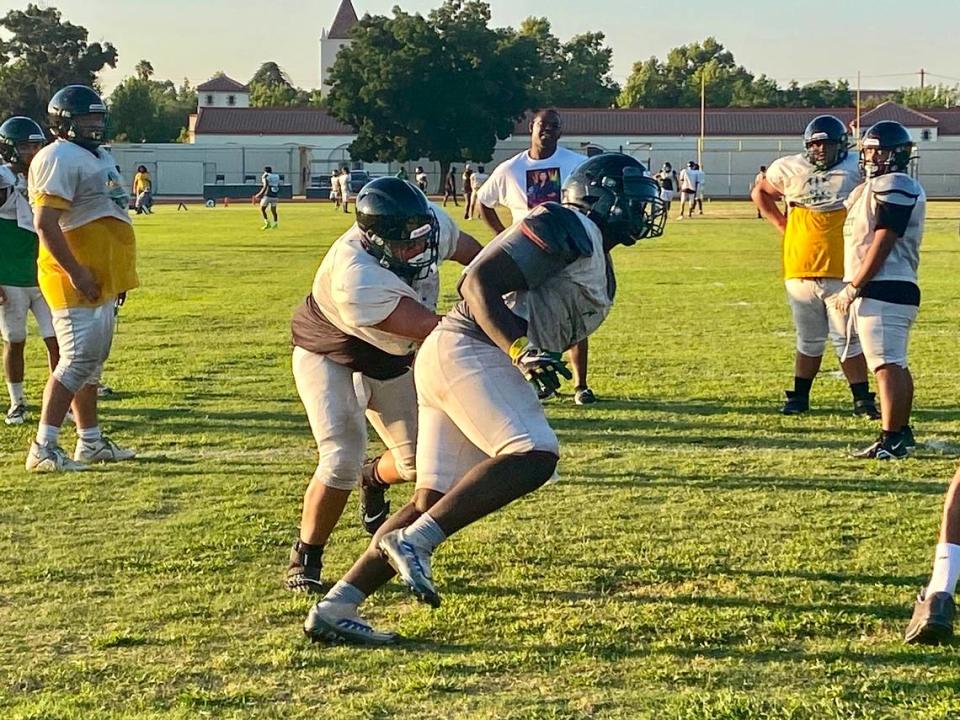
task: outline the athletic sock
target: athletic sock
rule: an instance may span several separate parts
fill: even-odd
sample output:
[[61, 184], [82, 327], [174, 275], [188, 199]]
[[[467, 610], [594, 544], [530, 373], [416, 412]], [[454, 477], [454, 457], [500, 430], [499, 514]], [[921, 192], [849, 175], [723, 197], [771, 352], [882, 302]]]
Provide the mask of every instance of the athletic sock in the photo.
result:
[[365, 484], [371, 487], [385, 490], [390, 486], [383, 481], [379, 473], [379, 463], [382, 455], [372, 459], [370, 463], [365, 463], [362, 470], [362, 477]]
[[869, 384], [868, 382], [863, 382], [861, 383], [851, 383], [850, 386], [851, 392], [854, 399], [867, 399], [870, 397]]
[[402, 531], [402, 537], [413, 544], [432, 552], [434, 549], [446, 539], [446, 535], [433, 518], [429, 514], [424, 513], [408, 527]]
[[36, 438], [36, 442], [41, 445], [57, 446], [60, 432], [60, 427], [39, 423]]
[[322, 601], [341, 604], [348, 604], [357, 607], [366, 599], [367, 595], [353, 585], [342, 580], [340, 580], [332, 587], [324, 597]]
[[947, 592], [954, 596], [960, 572], [960, 545], [951, 543], [937, 543], [932, 575], [927, 590], [927, 598], [937, 592]]
[[91, 445], [101, 439], [102, 435], [99, 426], [94, 426], [89, 428], [78, 428], [77, 433], [80, 440], [87, 445]]
[[882, 430], [882, 442], [889, 445], [894, 446], [900, 443], [902, 439], [902, 430], [892, 431], [886, 430]]
[[810, 392], [813, 383], [813, 379], [800, 378], [795, 376], [794, 381], [794, 393], [798, 396], [805, 397], [809, 397]]
[[24, 404], [23, 383], [13, 383], [8, 381], [7, 386], [12, 408], [22, 404]]

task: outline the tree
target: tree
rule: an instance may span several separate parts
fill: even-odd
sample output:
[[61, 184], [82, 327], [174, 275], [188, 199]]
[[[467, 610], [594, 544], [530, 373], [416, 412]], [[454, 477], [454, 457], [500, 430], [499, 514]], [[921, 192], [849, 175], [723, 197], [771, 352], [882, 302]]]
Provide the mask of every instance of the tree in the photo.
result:
[[151, 62], [141, 59], [135, 67], [135, 72], [138, 78], [143, 81], [147, 81], [154, 75], [154, 69]]
[[39, 120], [45, 118], [47, 103], [54, 92], [63, 86], [74, 83], [96, 86], [96, 74], [105, 66], [116, 67], [117, 53], [112, 44], [87, 43], [88, 31], [84, 28], [61, 20], [61, 13], [55, 8], [41, 8], [31, 2], [25, 10], [11, 10], [0, 21], [0, 25], [10, 37], [5, 40], [0, 39], [0, 115], [24, 114]]
[[903, 87], [896, 93], [895, 97], [898, 102], [914, 109], [935, 108], [947, 108], [957, 106], [960, 101], [960, 86], [948, 86], [947, 85], [927, 85], [923, 87]]
[[263, 63], [248, 84], [250, 91], [250, 103], [252, 107], [272, 107], [305, 106], [310, 103], [310, 93], [295, 87], [290, 80], [288, 75], [283, 71], [277, 63], [271, 61]]
[[410, 161], [426, 157], [441, 163], [441, 178], [453, 162], [490, 160], [497, 139], [507, 137], [532, 100], [529, 87], [538, 65], [536, 43], [510, 30], [489, 28], [490, 6], [481, 0], [448, 0], [426, 18], [394, 8], [392, 17], [366, 15], [351, 32], [353, 43], [341, 50], [329, 74], [330, 90], [323, 102], [330, 114], [356, 130], [357, 137], [350, 147], [351, 156], [368, 161]]
[[110, 95], [110, 123], [114, 138], [119, 141], [136, 142], [163, 142], [180, 141], [188, 115], [196, 110], [195, 91], [186, 79], [179, 89], [170, 81], [156, 81], [144, 76], [140, 69], [142, 64], [151, 65], [146, 61], [142, 61], [137, 67], [137, 76], [125, 78]]

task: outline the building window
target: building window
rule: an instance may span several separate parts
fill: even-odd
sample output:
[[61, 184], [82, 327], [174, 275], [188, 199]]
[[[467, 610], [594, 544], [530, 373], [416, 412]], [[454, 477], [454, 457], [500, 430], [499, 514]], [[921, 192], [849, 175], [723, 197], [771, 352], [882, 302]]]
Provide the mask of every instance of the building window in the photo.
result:
[[928, 129], [923, 129], [921, 132], [921, 140], [925, 141], [929, 141], [932, 137], [932, 132]]
[[209, 105], [213, 105], [214, 103], [214, 97], [212, 94], [208, 94], [207, 96], [206, 94], [206, 104]]
[[227, 99], [227, 104], [230, 106], [235, 106], [236, 104], [236, 96], [234, 95], [229, 95]]

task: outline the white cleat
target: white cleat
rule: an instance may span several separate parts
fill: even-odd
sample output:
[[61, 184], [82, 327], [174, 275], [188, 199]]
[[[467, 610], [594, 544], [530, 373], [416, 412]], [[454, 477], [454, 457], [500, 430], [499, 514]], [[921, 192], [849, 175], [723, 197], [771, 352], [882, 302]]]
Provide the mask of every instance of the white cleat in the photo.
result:
[[46, 444], [42, 445], [34, 441], [31, 445], [25, 464], [25, 470], [32, 472], [71, 472], [84, 471], [88, 469], [86, 465], [76, 462], [69, 457], [62, 448], [56, 445]]
[[26, 406], [22, 403], [10, 407], [5, 417], [5, 425], [20, 425], [25, 422], [27, 415], [27, 411]]
[[396, 633], [377, 631], [358, 614], [356, 606], [349, 604], [332, 602], [324, 600], [317, 603], [310, 611], [304, 623], [304, 632], [313, 642], [326, 641], [335, 642], [340, 641], [354, 644], [373, 645], [387, 645], [395, 643], [400, 638]]
[[410, 542], [403, 537], [402, 530], [394, 530], [383, 535], [378, 544], [379, 549], [389, 564], [397, 571], [404, 583], [408, 585], [420, 601], [437, 609], [442, 601], [433, 583], [431, 571], [431, 552]]
[[74, 455], [74, 460], [79, 463], [89, 464], [94, 463], [105, 463], [123, 461], [133, 459], [136, 455], [135, 451], [128, 449], [122, 448], [104, 435], [98, 440], [92, 443], [87, 443], [81, 440], [77, 444]]

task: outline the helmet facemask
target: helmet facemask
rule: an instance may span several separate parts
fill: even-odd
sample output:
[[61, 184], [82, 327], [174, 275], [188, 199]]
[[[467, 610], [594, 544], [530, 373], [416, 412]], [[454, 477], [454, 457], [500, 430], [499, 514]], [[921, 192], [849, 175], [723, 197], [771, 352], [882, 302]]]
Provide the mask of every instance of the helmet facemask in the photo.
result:
[[[103, 112], [95, 111], [82, 114], [72, 115], [67, 110], [60, 111], [55, 127], [57, 135], [89, 150], [94, 151], [105, 142], [107, 133], [107, 114], [105, 108]], [[101, 122], [96, 122], [97, 118]]]
[[892, 148], [880, 148], [878, 139], [865, 137], [860, 154], [860, 171], [864, 178], [871, 178], [894, 172], [904, 173], [908, 172], [910, 160], [912, 156], [913, 144], [907, 144]]
[[608, 232], [616, 233], [619, 243], [630, 247], [639, 240], [663, 235], [666, 219], [666, 206], [660, 198], [657, 185], [638, 168], [624, 167], [622, 179], [611, 177], [603, 177], [599, 185], [606, 190], [606, 197], [602, 198], [594, 206], [593, 211], [605, 214], [604, 226]]
[[[435, 215], [431, 212], [429, 216], [416, 216], [399, 219], [388, 217], [372, 217], [364, 223], [370, 229], [362, 231], [362, 245], [367, 252], [377, 259], [380, 265], [408, 282], [423, 280], [436, 270], [439, 254], [439, 224]], [[411, 250], [419, 247], [423, 248], [418, 254], [410, 255]]]
[[847, 150], [845, 146], [841, 147], [841, 144], [826, 137], [826, 133], [822, 133], [823, 137], [814, 136], [806, 141], [804, 158], [819, 171], [826, 171], [843, 161], [847, 155]]

